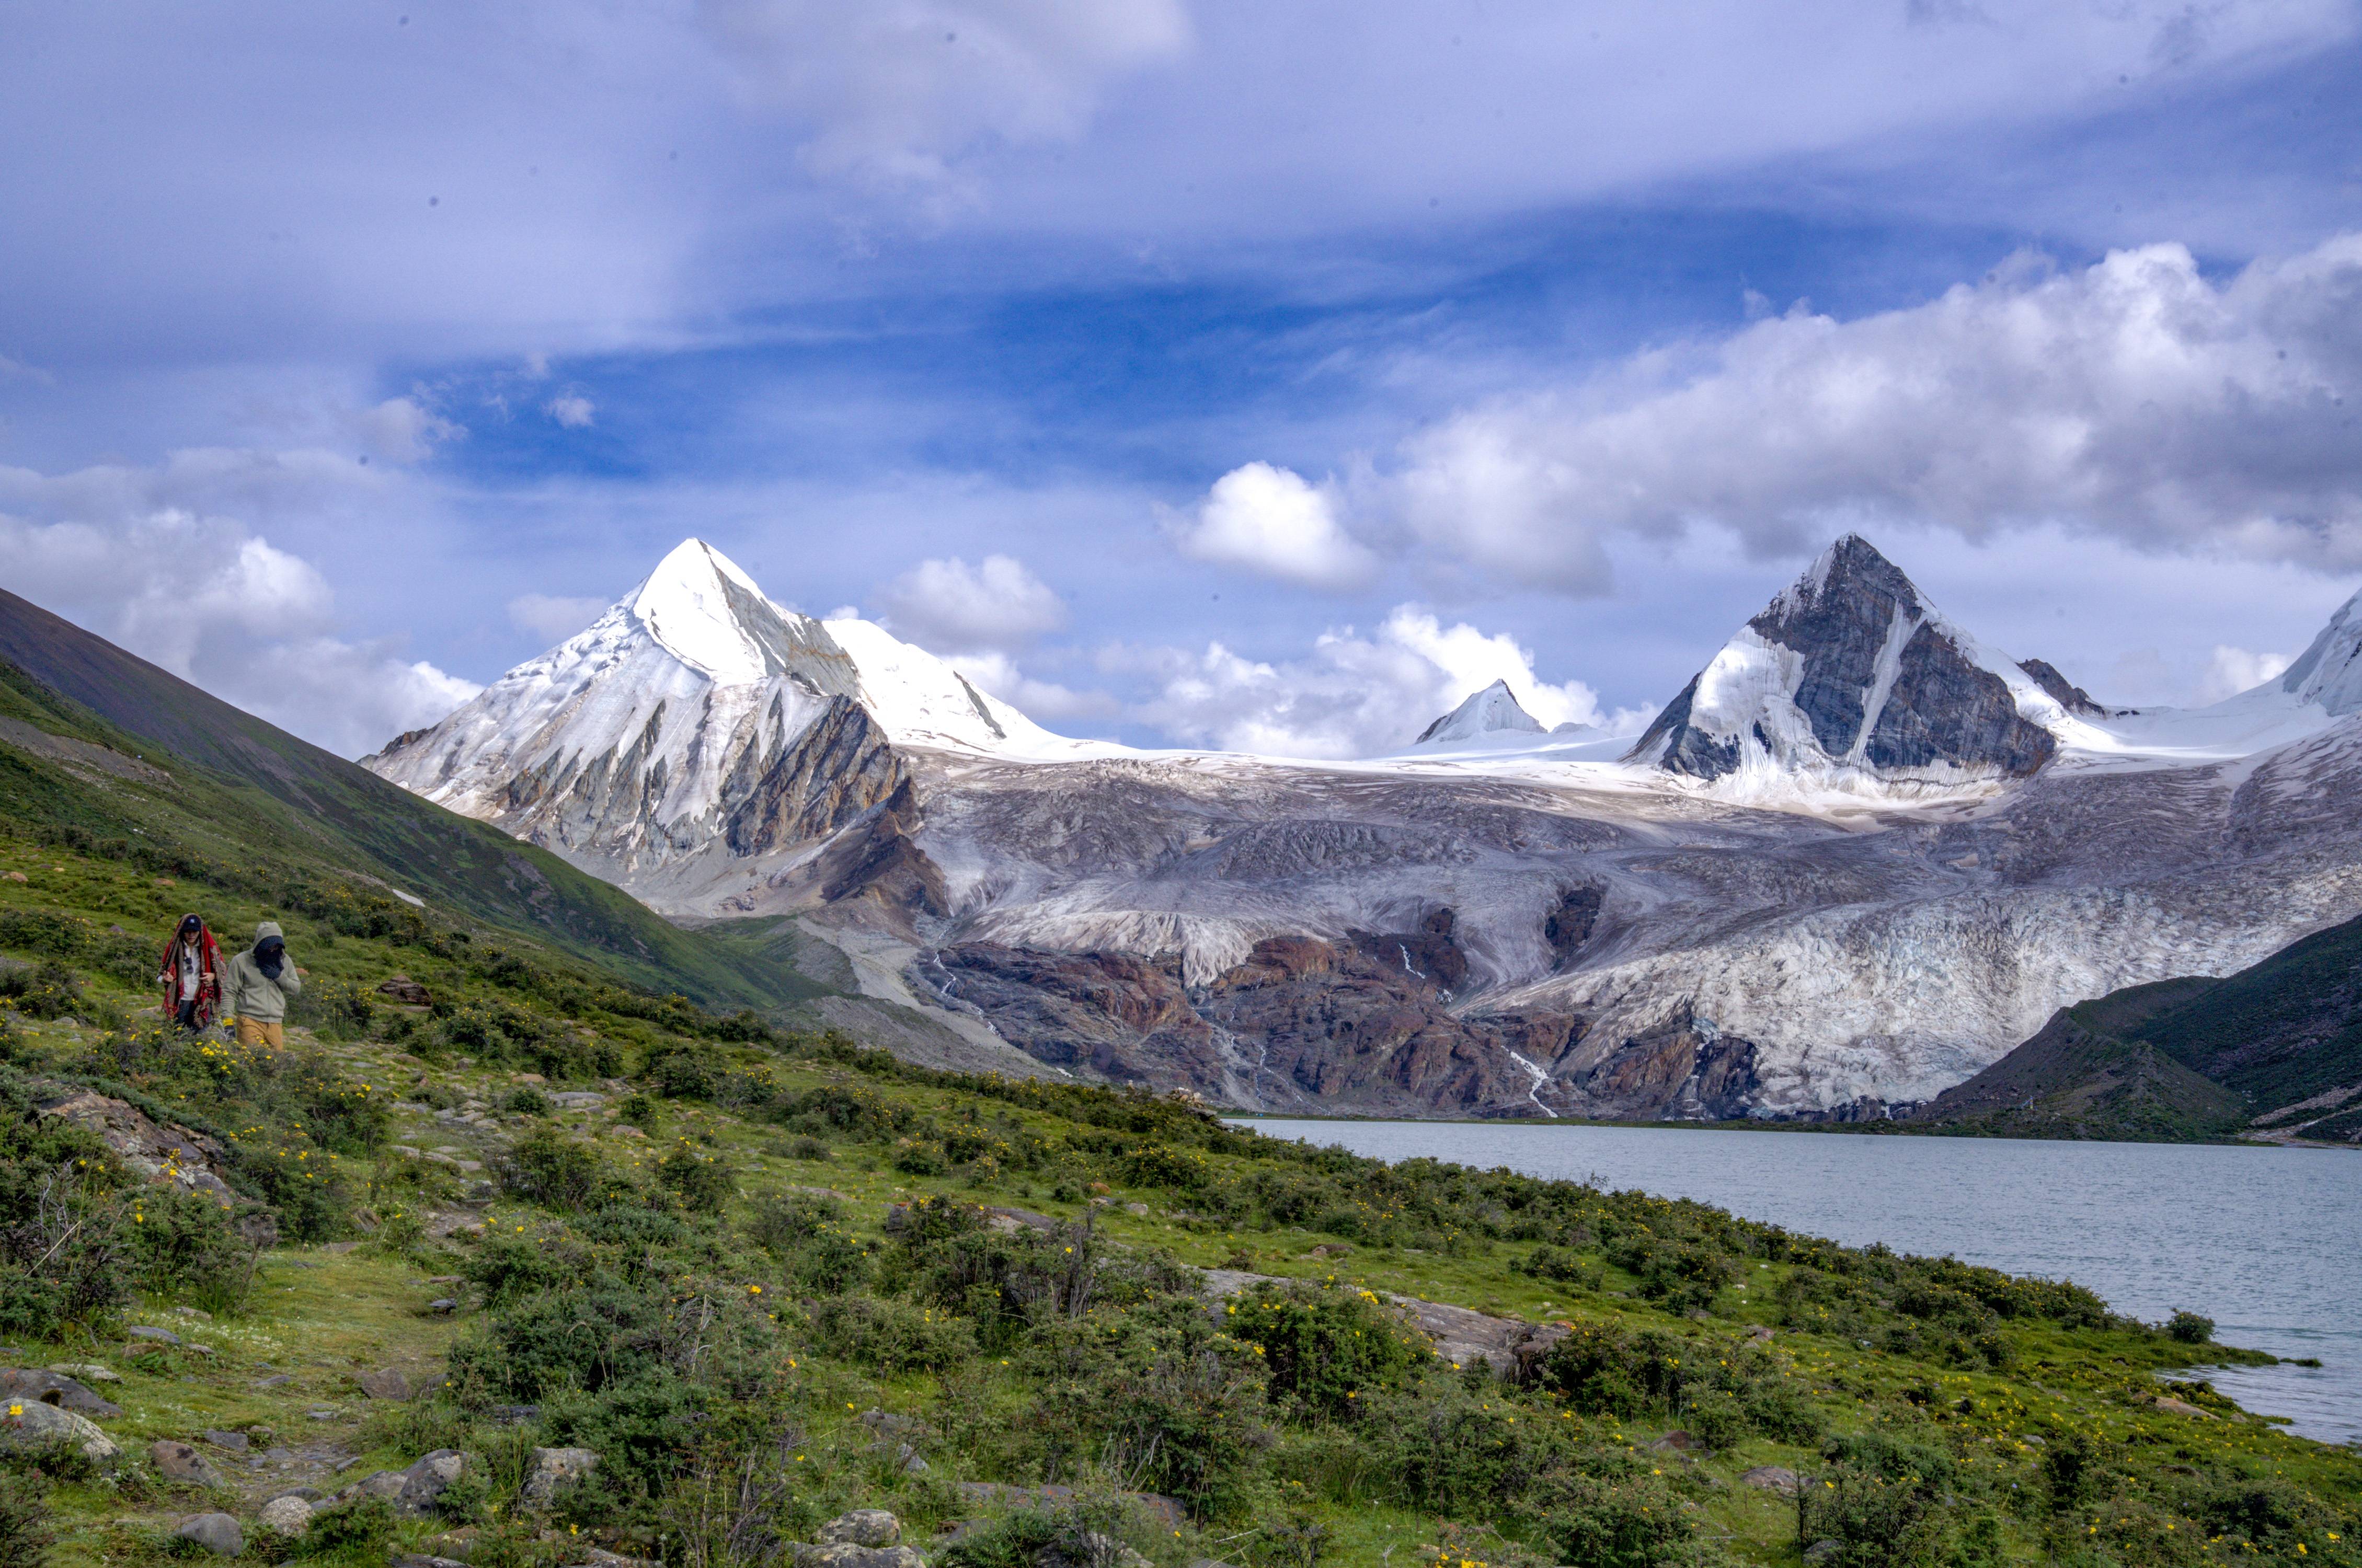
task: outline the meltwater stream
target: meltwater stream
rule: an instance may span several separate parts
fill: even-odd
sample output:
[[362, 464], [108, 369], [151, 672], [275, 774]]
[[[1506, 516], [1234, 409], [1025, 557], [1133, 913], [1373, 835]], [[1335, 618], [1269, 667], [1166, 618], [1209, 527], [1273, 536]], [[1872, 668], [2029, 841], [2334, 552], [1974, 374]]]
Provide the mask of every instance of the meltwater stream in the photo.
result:
[[1900, 1252], [1955, 1257], [2014, 1273], [2070, 1279], [2099, 1293], [2118, 1311], [2156, 1322], [2182, 1309], [2214, 1319], [2219, 1342], [2323, 1362], [2322, 1367], [2216, 1368], [2205, 1374], [2224, 1393], [2256, 1412], [2290, 1418], [2290, 1430], [2327, 1442], [2362, 1442], [2362, 1154], [2270, 1147], [2131, 1144], [1485, 1122], [1300, 1121], [1252, 1118], [1236, 1123], [1271, 1136], [1307, 1140], [1390, 1161], [1425, 1157], [1703, 1201], [1749, 1218], [1860, 1246], [1882, 1241]]

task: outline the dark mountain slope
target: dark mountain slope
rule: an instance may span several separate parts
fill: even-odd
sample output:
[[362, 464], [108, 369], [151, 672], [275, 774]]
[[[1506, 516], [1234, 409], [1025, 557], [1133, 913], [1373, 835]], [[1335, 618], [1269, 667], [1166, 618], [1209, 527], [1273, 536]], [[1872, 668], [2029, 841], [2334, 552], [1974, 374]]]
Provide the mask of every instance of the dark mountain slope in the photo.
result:
[[2261, 1115], [2336, 1088], [2362, 1084], [2362, 917], [2306, 937], [2147, 1023], [2140, 1033], [2180, 1063], [2245, 1095]]
[[179, 841], [230, 865], [286, 865], [376, 879], [487, 926], [523, 934], [660, 990], [677, 990], [708, 1004], [773, 1009], [827, 989], [753, 944], [721, 944], [673, 926], [617, 889], [576, 870], [555, 856], [428, 802], [221, 701], [9, 592], [0, 590], [0, 808], [26, 825]]
[[2154, 1013], [2211, 988], [2218, 982], [2197, 979], [2167, 981], [2131, 988], [2058, 1010], [2040, 1032], [2001, 1060], [1923, 1108], [1913, 1120], [1923, 1124], [1992, 1136], [2177, 1142], [2225, 1136], [2245, 1126], [2250, 1114], [2246, 1100], [2141, 1040], [2120, 1037]]

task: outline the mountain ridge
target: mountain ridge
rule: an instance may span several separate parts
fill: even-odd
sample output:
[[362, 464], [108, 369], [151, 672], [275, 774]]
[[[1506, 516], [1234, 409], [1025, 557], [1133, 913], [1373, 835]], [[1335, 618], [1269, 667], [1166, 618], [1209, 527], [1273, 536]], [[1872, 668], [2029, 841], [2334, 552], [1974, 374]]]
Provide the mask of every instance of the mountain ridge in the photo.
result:
[[[495, 723], [469, 810], [559, 845], [571, 811], [632, 843], [584, 834], [561, 847], [679, 920], [784, 916], [841, 945], [869, 996], [935, 1008], [945, 1024], [1059, 1067], [1253, 1108], [1409, 1114], [1837, 1117], [1926, 1101], [2001, 1059], [2075, 999], [2193, 972], [2230, 973], [2362, 910], [2362, 730], [2273, 683], [2208, 711], [2078, 712], [2079, 690], [2040, 660], [2020, 666], [1959, 628], [1868, 542], [1849, 536], [1733, 639], [1755, 664], [1745, 767], [1707, 778], [1645, 756], [1720, 745], [1698, 700], [1623, 763], [1602, 742], [1543, 733], [1502, 682], [1459, 704], [1477, 739], [1336, 765], [1063, 741], [983, 701], [944, 664], [857, 620], [809, 624], [851, 660], [857, 694], [747, 657], [735, 688], [688, 669], [620, 603], [575, 660], [657, 658], [680, 681], [663, 712], [644, 680], [602, 727]], [[571, 723], [605, 698], [592, 681], [533, 683], [576, 639], [513, 673], [521, 697]], [[475, 765], [454, 737], [501, 701], [501, 686], [379, 767], [429, 756]], [[739, 582], [708, 595], [723, 614], [785, 617], [759, 591]], [[709, 579], [724, 569], [694, 540], [688, 560]]]

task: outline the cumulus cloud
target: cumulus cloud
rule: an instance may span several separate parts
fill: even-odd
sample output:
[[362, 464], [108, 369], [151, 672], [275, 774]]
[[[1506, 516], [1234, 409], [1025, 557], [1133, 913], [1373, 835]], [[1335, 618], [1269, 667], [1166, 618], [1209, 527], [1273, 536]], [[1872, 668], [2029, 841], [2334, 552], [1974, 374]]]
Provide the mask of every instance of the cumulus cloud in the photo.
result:
[[2283, 674], [2293, 661], [2290, 656], [2274, 653], [2257, 653], [2225, 645], [2216, 645], [2208, 669], [2198, 689], [2195, 701], [2202, 705], [2217, 701], [2270, 680]]
[[589, 626], [608, 606], [607, 601], [593, 597], [562, 597], [536, 593], [523, 594], [510, 600], [505, 607], [510, 622], [519, 629], [557, 641], [569, 637]]
[[889, 585], [879, 595], [891, 630], [940, 654], [1018, 650], [1066, 624], [1066, 606], [1057, 594], [1016, 558], [996, 553], [973, 569], [960, 558], [925, 559]]
[[698, 14], [739, 67], [745, 85], [811, 127], [801, 158], [814, 172], [899, 187], [935, 187], [953, 178], [961, 157], [982, 147], [1063, 142], [1081, 133], [1107, 86], [1128, 73], [1183, 56], [1192, 35], [1182, 0], [1094, 0], [1088, 4], [1045, 4], [1041, 0], [889, 0], [883, 5], [846, 6], [824, 0], [705, 0]]
[[1038, 722], [1106, 721], [1120, 716], [1122, 707], [1109, 693], [1095, 690], [1080, 690], [1028, 675], [1008, 655], [991, 651], [954, 655], [948, 660], [957, 671], [992, 696], [1008, 702]]
[[1313, 486], [1291, 470], [1258, 461], [1237, 468], [1217, 480], [1179, 537], [1180, 548], [1193, 558], [1323, 590], [1344, 591], [1365, 586], [1376, 573], [1375, 556], [1349, 535], [1338, 518], [1335, 499], [1330, 488]]
[[1355, 499], [1438, 551], [1509, 580], [1593, 595], [1609, 587], [1605, 541], [1618, 533], [1666, 536], [1707, 521], [1727, 526], [1762, 553], [1789, 553], [1843, 525], [1928, 523], [1981, 540], [2006, 528], [2055, 523], [2158, 551], [2220, 549], [2336, 571], [2362, 565], [2362, 237], [2346, 234], [2294, 258], [2262, 260], [2217, 283], [2177, 244], [2121, 250], [2081, 271], [2056, 271], [2029, 256], [1926, 304], [1844, 322], [1798, 310], [1716, 340], [1648, 350], [1579, 383], [1472, 407], [1414, 434]]
[[1408, 745], [1427, 723], [1494, 679], [1507, 680], [1523, 706], [1546, 726], [1567, 723], [1601, 725], [1614, 733], [1638, 730], [1648, 712], [1602, 712], [1596, 693], [1583, 682], [1547, 683], [1535, 673], [1532, 654], [1506, 634], [1486, 634], [1464, 622], [1448, 626], [1418, 605], [1397, 605], [1371, 637], [1348, 627], [1322, 634], [1304, 658], [1274, 662], [1248, 659], [1217, 642], [1199, 652], [1170, 647], [1110, 649], [1105, 659], [1111, 669], [1150, 677], [1158, 690], [1130, 714], [1180, 744], [1301, 757], [1341, 758], [1392, 754]]
[[159, 469], [107, 468], [50, 477], [22, 469], [0, 469], [0, 558], [8, 560], [10, 589], [260, 717], [350, 756], [372, 749], [397, 733], [436, 720], [480, 689], [424, 661], [404, 660], [391, 644], [338, 637], [330, 587], [309, 561], [274, 546], [237, 517], [188, 503], [232, 480], [251, 486], [259, 474], [276, 474], [299, 491], [323, 485], [320, 454], [248, 454], [248, 463], [219, 451], [180, 455]]
[[568, 428], [588, 428], [594, 423], [595, 404], [589, 398], [575, 394], [565, 394], [553, 399], [545, 405], [545, 412], [560, 425]]

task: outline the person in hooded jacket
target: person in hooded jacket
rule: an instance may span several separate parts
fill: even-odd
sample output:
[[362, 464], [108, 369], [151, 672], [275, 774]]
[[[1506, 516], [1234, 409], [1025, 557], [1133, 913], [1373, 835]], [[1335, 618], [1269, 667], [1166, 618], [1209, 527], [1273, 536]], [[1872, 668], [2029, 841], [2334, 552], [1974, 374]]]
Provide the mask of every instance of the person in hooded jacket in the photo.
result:
[[282, 931], [277, 923], [266, 921], [257, 926], [253, 946], [231, 958], [222, 972], [223, 1012], [235, 1020], [237, 1039], [241, 1045], [282, 1047], [287, 999], [302, 991], [300, 973], [287, 954]]
[[195, 1033], [210, 1025], [220, 1007], [222, 962], [216, 942], [200, 916], [193, 912], [184, 915], [163, 955], [157, 981], [165, 992], [165, 1011], [184, 1030]]

